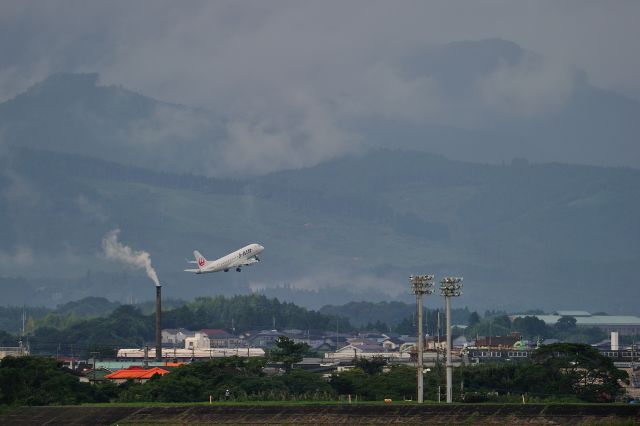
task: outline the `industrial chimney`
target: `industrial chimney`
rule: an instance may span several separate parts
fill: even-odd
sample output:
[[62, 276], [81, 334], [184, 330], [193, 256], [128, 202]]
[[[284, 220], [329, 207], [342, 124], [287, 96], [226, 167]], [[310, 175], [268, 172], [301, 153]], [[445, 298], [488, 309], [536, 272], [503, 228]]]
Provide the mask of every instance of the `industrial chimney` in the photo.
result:
[[156, 326], [155, 334], [156, 342], [156, 361], [162, 361], [162, 349], [161, 326], [161, 285], [156, 285], [156, 306], [155, 310], [156, 314], [155, 318]]

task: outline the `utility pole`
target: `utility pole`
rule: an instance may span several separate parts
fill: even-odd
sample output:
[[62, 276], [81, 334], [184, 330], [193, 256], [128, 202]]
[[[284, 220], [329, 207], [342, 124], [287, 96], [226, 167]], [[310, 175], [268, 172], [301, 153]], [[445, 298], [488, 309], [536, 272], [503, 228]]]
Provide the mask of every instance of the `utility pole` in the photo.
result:
[[424, 294], [433, 294], [433, 283], [434, 275], [418, 275], [416, 276], [410, 276], [409, 281], [411, 284], [412, 291], [416, 296], [418, 323], [417, 338], [417, 399], [418, 403], [423, 403], [423, 396], [424, 392], [423, 385], [423, 360], [424, 340], [422, 313], [422, 298]]
[[100, 353], [98, 352], [90, 352], [93, 358], [93, 367], [92, 371], [93, 375], [93, 385], [97, 384], [96, 383], [96, 356]]
[[440, 282], [441, 286], [440, 288], [441, 296], [445, 296], [446, 322], [446, 376], [447, 386], [446, 403], [452, 403], [452, 363], [451, 354], [452, 350], [451, 321], [451, 297], [456, 297], [461, 295], [462, 282], [463, 278], [459, 277], [445, 277]]
[[25, 338], [25, 324], [26, 316], [25, 307], [23, 304], [22, 319], [22, 327], [20, 335], [19, 343], [19, 347], [20, 355], [25, 355], [24, 336]]

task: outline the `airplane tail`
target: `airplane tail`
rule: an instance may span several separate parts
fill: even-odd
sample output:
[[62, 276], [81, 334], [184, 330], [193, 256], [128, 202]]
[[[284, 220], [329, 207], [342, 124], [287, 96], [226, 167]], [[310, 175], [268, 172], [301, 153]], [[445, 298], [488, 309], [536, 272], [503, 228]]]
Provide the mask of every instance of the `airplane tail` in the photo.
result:
[[204, 267], [207, 262], [207, 261], [202, 255], [199, 251], [195, 250], [194, 251], [193, 253], [197, 263], [200, 268]]

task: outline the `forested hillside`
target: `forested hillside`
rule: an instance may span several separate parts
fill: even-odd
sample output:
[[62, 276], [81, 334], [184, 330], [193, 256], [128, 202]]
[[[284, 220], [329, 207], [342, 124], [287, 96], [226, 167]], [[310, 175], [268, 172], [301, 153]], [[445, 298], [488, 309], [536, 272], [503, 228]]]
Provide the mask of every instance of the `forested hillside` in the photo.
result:
[[[258, 291], [315, 308], [340, 300], [411, 301], [407, 276], [415, 273], [465, 276], [464, 297], [455, 302], [474, 309], [569, 308], [637, 313], [636, 298], [640, 296], [635, 270], [640, 260], [640, 171], [634, 169], [535, 163], [519, 160], [499, 165], [465, 162], [417, 151], [371, 149], [327, 161], [313, 167], [226, 179], [203, 176], [203, 168], [187, 166], [187, 154], [197, 147], [212, 176], [220, 164], [206, 161], [216, 154], [215, 122], [196, 134], [165, 135], [161, 142], [146, 141], [144, 124], [159, 108], [197, 115], [203, 112], [154, 100], [119, 87], [99, 86], [95, 75], [57, 75], [0, 106], [0, 126], [4, 131], [0, 156], [0, 224], [0, 286], [5, 304], [45, 304], [50, 306], [92, 295], [120, 301], [152, 300], [153, 286], [142, 274], [106, 259], [101, 248], [102, 237], [115, 228], [124, 244], [149, 252], [163, 284], [165, 295], [174, 298], [242, 294]], [[199, 276], [182, 273], [195, 248], [213, 260], [252, 241], [265, 245], [264, 262], [244, 269], [241, 274], [233, 272]], [[119, 133], [119, 127], [138, 130], [137, 139]], [[184, 167], [164, 167], [167, 160], [174, 166], [184, 157]], [[443, 303], [432, 298], [433, 308]], [[207, 140], [209, 152], [200, 149]]]

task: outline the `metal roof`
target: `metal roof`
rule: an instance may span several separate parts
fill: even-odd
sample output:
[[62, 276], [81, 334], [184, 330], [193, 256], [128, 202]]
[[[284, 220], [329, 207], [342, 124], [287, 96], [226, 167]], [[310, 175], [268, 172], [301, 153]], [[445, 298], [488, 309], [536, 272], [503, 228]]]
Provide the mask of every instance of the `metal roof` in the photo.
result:
[[[575, 317], [576, 321], [576, 325], [581, 326], [640, 326], [640, 317], [634, 316], [599, 315], [593, 315], [589, 316], [579, 316]], [[548, 325], [555, 325], [558, 320], [563, 317], [560, 315], [516, 315], [515, 317], [533, 316], [543, 321]]]
[[561, 310], [563, 311], [558, 311], [554, 314], [561, 316], [582, 317], [588, 317], [592, 314], [586, 311], [570, 310]]

